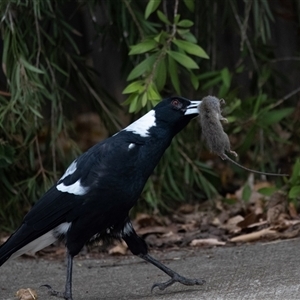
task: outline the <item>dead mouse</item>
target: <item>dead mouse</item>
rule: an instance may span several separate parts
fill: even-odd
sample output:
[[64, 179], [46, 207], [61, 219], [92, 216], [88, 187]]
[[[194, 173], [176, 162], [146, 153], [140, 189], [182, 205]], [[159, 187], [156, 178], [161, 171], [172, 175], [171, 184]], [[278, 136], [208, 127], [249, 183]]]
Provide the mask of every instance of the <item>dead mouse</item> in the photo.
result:
[[264, 175], [275, 176], [288, 176], [287, 174], [283, 174], [267, 173], [249, 169], [239, 164], [235, 161], [228, 157], [225, 152], [228, 152], [232, 154], [236, 157], [238, 156], [237, 153], [231, 150], [230, 142], [228, 136], [224, 131], [221, 121], [229, 122], [221, 114], [221, 109], [220, 104], [225, 104], [225, 101], [223, 99], [219, 100], [219, 99], [213, 96], [208, 96], [203, 98], [198, 108], [203, 137], [206, 142], [207, 146], [211, 152], [215, 153], [224, 160], [228, 160], [238, 166], [250, 172]]

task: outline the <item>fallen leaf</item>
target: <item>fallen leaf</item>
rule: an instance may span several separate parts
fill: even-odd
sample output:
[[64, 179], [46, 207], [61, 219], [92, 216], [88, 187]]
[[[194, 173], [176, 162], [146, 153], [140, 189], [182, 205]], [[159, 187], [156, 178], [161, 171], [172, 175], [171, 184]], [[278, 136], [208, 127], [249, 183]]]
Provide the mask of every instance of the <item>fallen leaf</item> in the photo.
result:
[[274, 230], [271, 229], [271, 227], [269, 228], [263, 229], [259, 231], [246, 234], [231, 238], [230, 241], [231, 242], [251, 242], [259, 239], [263, 237], [270, 236], [274, 235], [274, 236], [278, 234], [278, 232]]
[[161, 221], [158, 217], [151, 215], [143, 213], [138, 213], [136, 217], [135, 222], [140, 228], [152, 226], [163, 225]]
[[121, 243], [119, 243], [115, 246], [111, 248], [108, 252], [110, 255], [125, 255], [127, 251], [127, 245], [123, 242]]
[[227, 230], [231, 233], [237, 233], [241, 231], [241, 227], [240, 227], [237, 225], [245, 219], [240, 215], [238, 215], [228, 219], [228, 221], [221, 227]]
[[267, 216], [267, 220], [270, 225], [273, 225], [281, 223], [285, 220], [289, 218], [289, 217], [286, 212], [287, 212], [287, 205], [288, 203], [286, 194], [281, 191], [277, 191], [271, 196], [269, 201], [268, 204]]
[[180, 206], [177, 211], [179, 212], [177, 213], [188, 214], [194, 212], [196, 208], [195, 205], [188, 204], [184, 204]]
[[259, 220], [261, 215], [257, 215], [256, 213], [252, 212], [246, 216], [245, 217], [244, 219], [237, 223], [237, 227], [238, 225], [241, 229], [248, 228], [253, 224], [257, 223]]
[[218, 240], [213, 238], [208, 238], [210, 239], [195, 239], [191, 241], [190, 246], [213, 246], [224, 245], [227, 243], [219, 241]]
[[298, 219], [299, 217], [297, 211], [297, 210], [294, 203], [292, 202], [290, 202], [288, 208], [289, 213], [292, 218], [294, 219]]
[[150, 227], [141, 228], [135, 231], [140, 235], [143, 236], [145, 235], [159, 233], [157, 234], [162, 234], [166, 233], [170, 231], [170, 229], [169, 227], [159, 226], [148, 226]]
[[21, 289], [16, 292], [16, 297], [20, 298], [18, 299], [21, 300], [36, 300], [38, 297], [36, 291], [30, 288], [26, 288], [28, 289]]

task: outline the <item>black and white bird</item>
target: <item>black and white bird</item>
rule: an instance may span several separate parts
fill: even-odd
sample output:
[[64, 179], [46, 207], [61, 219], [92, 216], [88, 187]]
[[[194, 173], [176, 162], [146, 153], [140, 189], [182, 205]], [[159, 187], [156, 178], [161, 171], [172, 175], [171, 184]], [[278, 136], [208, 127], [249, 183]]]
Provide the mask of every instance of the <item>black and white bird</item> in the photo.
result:
[[193, 101], [180, 97], [172, 97], [163, 100], [145, 115], [111, 137], [97, 144], [73, 161], [64, 174], [53, 187], [49, 189], [33, 207], [24, 218], [22, 224], [0, 248], [0, 266], [8, 260], [19, 256], [27, 252], [36, 252], [58, 240], [64, 238], [67, 251], [67, 275], [65, 291], [60, 293], [47, 286], [52, 294], [68, 300], [72, 300], [72, 269], [73, 259], [80, 251], [86, 243], [99, 239], [123, 239], [133, 254], [138, 256], [157, 267], [171, 277], [168, 281], [154, 284], [152, 288], [157, 287], [162, 290], [176, 282], [186, 285], [202, 285], [205, 280], [189, 279], [182, 276], [167, 267], [149, 255], [145, 241], [136, 234], [128, 215], [130, 210], [138, 200], [146, 182], [175, 135], [180, 131], [195, 117], [199, 114], [198, 107], [201, 101]]

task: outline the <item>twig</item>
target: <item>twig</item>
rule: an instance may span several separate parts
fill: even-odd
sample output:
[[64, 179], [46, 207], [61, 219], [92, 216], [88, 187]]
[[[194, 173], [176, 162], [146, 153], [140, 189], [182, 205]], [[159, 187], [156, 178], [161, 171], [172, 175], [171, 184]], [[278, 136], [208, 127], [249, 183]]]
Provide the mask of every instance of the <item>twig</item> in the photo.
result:
[[41, 50], [41, 40], [39, 27], [38, 20], [36, 14], [34, 14], [35, 24], [37, 36], [38, 46], [38, 48], [36, 62], [36, 67], [40, 66], [39, 65], [39, 61]]
[[[163, 11], [164, 13], [167, 17], [168, 19], [168, 13], [167, 4], [168, 0], [163, 0]], [[169, 33], [170, 28], [169, 25], [170, 24], [166, 24], [166, 28]]]
[[268, 108], [272, 109], [278, 106], [288, 99], [293, 96], [299, 92], [300, 92], [300, 87], [298, 87], [298, 88], [292, 91], [283, 97], [275, 103], [269, 106], [271, 107]]
[[109, 110], [104, 104], [100, 97], [98, 96], [97, 92], [93, 89], [85, 78], [79, 70], [76, 64], [71, 58], [68, 54], [67, 56], [66, 56], [69, 61], [78, 74], [78, 75], [89, 91], [97, 101], [108, 116], [110, 116], [111, 121], [118, 130], [122, 129], [121, 128], [120, 125], [116, 122], [114, 117]]
[[281, 58], [273, 59], [268, 62], [274, 63], [282, 61], [287, 61], [294, 60], [299, 61], [300, 59], [300, 57], [283, 57]]
[[245, 4], [245, 18], [242, 26], [241, 33], [241, 43], [240, 50], [242, 51], [245, 40], [247, 36], [246, 34], [247, 30], [247, 28], [250, 12], [252, 5], [253, 0], [248, 0]]
[[133, 21], [136, 25], [137, 27], [142, 40], [144, 39], [144, 34], [142, 29], [136, 17], [134, 12], [131, 7], [128, 1], [126, 0], [122, 0], [125, 4], [129, 12], [132, 17]]
[[37, 151], [38, 159], [40, 167], [38, 173], [41, 173], [43, 177], [44, 181], [46, 179], [45, 170], [43, 166], [43, 164], [41, 156], [40, 149], [38, 141], [38, 138], [36, 134], [35, 139], [36, 149]]
[[11, 93], [3, 91], [0, 91], [0, 95], [10, 97], [11, 95]]
[[[245, 41], [247, 45], [250, 55], [251, 58], [254, 66], [257, 72], [260, 73], [258, 65], [256, 60], [254, 54], [251, 44], [245, 31], [244, 35]], [[241, 22], [240, 18], [238, 14], [235, 6], [232, 1], [233, 0], [230, 0], [230, 4], [232, 8], [234, 15], [239, 27], [240, 27], [241, 32], [243, 32], [243, 26]]]
[[[166, 43], [164, 47], [161, 51], [154, 63], [150, 74], [147, 79], [145, 90], [147, 90], [150, 84], [153, 80], [153, 78], [156, 72], [157, 66], [158, 68], [158, 63], [163, 59], [166, 54], [167, 50], [170, 46], [170, 45], [176, 34], [177, 27], [175, 23], [173, 21], [172, 32]], [[174, 11], [174, 20], [176, 16], [178, 11], [179, 0], [175, 0]]]

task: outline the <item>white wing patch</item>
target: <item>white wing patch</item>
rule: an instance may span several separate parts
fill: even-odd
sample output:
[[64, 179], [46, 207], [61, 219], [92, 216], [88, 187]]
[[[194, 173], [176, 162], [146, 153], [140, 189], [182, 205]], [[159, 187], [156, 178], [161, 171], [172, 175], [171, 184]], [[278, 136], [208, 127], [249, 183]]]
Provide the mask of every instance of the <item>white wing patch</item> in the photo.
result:
[[75, 161], [73, 161], [66, 171], [60, 179], [59, 181], [63, 180], [63, 179], [72, 174], [77, 170], [77, 162]]
[[141, 136], [142, 137], [148, 137], [149, 135], [149, 129], [152, 127], [156, 126], [156, 121], [155, 112], [154, 110], [150, 110], [149, 112], [142, 117], [131, 124], [124, 129], [126, 131], [130, 131]]
[[88, 191], [88, 187], [85, 187], [81, 185], [80, 179], [74, 183], [70, 185], [66, 185], [63, 183], [61, 183], [56, 186], [57, 190], [61, 191], [62, 192], [66, 192], [70, 194], [78, 195], [78, 196], [86, 194]]

